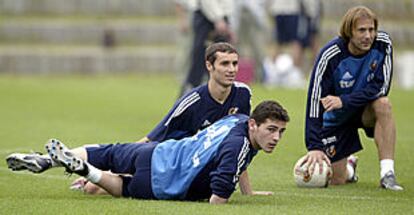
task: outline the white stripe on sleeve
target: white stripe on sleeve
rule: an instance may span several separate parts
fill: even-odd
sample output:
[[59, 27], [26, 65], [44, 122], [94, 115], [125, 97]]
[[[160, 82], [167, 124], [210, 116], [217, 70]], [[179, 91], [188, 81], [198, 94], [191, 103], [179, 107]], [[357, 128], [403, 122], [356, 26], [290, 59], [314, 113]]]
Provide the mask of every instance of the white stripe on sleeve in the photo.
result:
[[341, 52], [338, 46], [337, 45], [333, 45], [322, 53], [322, 55], [318, 63], [317, 68], [315, 74], [312, 92], [311, 95], [311, 102], [310, 111], [309, 113], [311, 118], [317, 118], [319, 115], [319, 104], [321, 93], [321, 87], [320, 85], [325, 71], [328, 64], [329, 60], [337, 54]]
[[200, 95], [197, 93], [199, 92], [194, 92], [180, 102], [180, 103], [171, 115], [164, 125], [164, 126], [168, 126], [168, 125], [173, 118], [178, 116], [183, 113], [186, 109], [199, 100], [200, 100]]
[[241, 173], [241, 169], [245, 162], [245, 159], [250, 150], [249, 146], [250, 144], [249, 140], [245, 137], [244, 140], [244, 142], [241, 150], [238, 156], [238, 159], [237, 170], [236, 174], [233, 179], [233, 183], [236, 183], [238, 180]]

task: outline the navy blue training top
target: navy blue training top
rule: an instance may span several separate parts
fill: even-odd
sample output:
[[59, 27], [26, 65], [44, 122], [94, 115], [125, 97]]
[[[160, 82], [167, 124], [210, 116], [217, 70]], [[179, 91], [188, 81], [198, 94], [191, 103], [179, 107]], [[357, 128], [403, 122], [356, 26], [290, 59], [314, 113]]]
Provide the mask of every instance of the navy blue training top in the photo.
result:
[[[377, 36], [370, 50], [362, 56], [353, 56], [348, 50], [346, 41], [342, 38], [338, 37], [329, 42], [321, 51], [316, 62], [311, 76], [308, 93], [305, 130], [305, 141], [308, 150], [312, 150], [316, 149], [323, 150], [325, 142], [321, 134], [322, 128], [337, 127], [349, 122], [368, 104], [380, 97], [388, 95], [392, 77], [392, 43], [388, 34], [384, 32], [378, 32]], [[320, 101], [320, 99], [329, 95], [339, 96], [344, 106], [340, 109], [326, 112]]]
[[251, 105], [251, 90], [246, 84], [239, 82], [234, 82], [229, 95], [225, 102], [222, 105], [213, 99], [210, 94], [207, 85], [203, 85], [195, 88], [178, 100], [173, 107], [165, 117], [147, 136], [152, 141], [156, 141], [160, 142], [169, 139], [181, 139], [195, 134], [200, 130], [207, 127], [221, 118], [230, 114], [241, 113], [241, 114], [250, 115]]

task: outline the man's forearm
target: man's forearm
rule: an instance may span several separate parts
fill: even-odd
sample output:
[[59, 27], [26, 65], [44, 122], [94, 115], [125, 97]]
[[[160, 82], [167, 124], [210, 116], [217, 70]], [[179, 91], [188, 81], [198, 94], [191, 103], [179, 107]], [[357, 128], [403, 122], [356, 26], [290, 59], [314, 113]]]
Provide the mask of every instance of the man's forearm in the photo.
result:
[[239, 184], [240, 190], [243, 195], [252, 195], [253, 193], [253, 191], [251, 187], [247, 171], [244, 171], [240, 176]]

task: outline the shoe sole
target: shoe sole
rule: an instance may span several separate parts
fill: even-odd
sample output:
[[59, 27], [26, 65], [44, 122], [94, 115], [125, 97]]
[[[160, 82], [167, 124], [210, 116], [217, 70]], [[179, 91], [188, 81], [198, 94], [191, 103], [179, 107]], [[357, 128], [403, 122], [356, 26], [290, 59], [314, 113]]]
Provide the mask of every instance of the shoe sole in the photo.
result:
[[18, 155], [13, 155], [13, 154], [6, 158], [6, 160], [7, 164], [9, 169], [10, 169], [13, 171], [17, 171], [26, 170], [30, 171], [34, 173], [38, 173], [41, 172], [42, 168], [34, 161], [29, 161], [25, 160]]
[[381, 183], [380, 188], [386, 189], [384, 190], [398, 191], [402, 191], [404, 190], [403, 187], [402, 187], [398, 185], [393, 186], [389, 186], [382, 184]]
[[69, 170], [73, 172], [80, 170], [83, 168], [83, 161], [79, 158], [75, 157], [70, 151], [63, 143], [58, 140], [54, 139], [50, 139], [45, 146], [46, 150], [49, 155], [54, 161], [59, 163], [61, 164]]

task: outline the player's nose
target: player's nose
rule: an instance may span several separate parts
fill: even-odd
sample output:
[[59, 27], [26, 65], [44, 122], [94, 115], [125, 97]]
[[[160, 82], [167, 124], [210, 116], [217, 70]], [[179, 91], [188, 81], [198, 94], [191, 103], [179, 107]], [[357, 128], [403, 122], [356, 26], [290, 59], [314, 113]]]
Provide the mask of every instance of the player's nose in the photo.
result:
[[279, 132], [275, 132], [272, 136], [272, 140], [276, 143], [279, 141], [280, 137], [280, 133]]
[[237, 65], [231, 64], [229, 66], [229, 71], [232, 72], [236, 72], [236, 71], [238, 67]]

